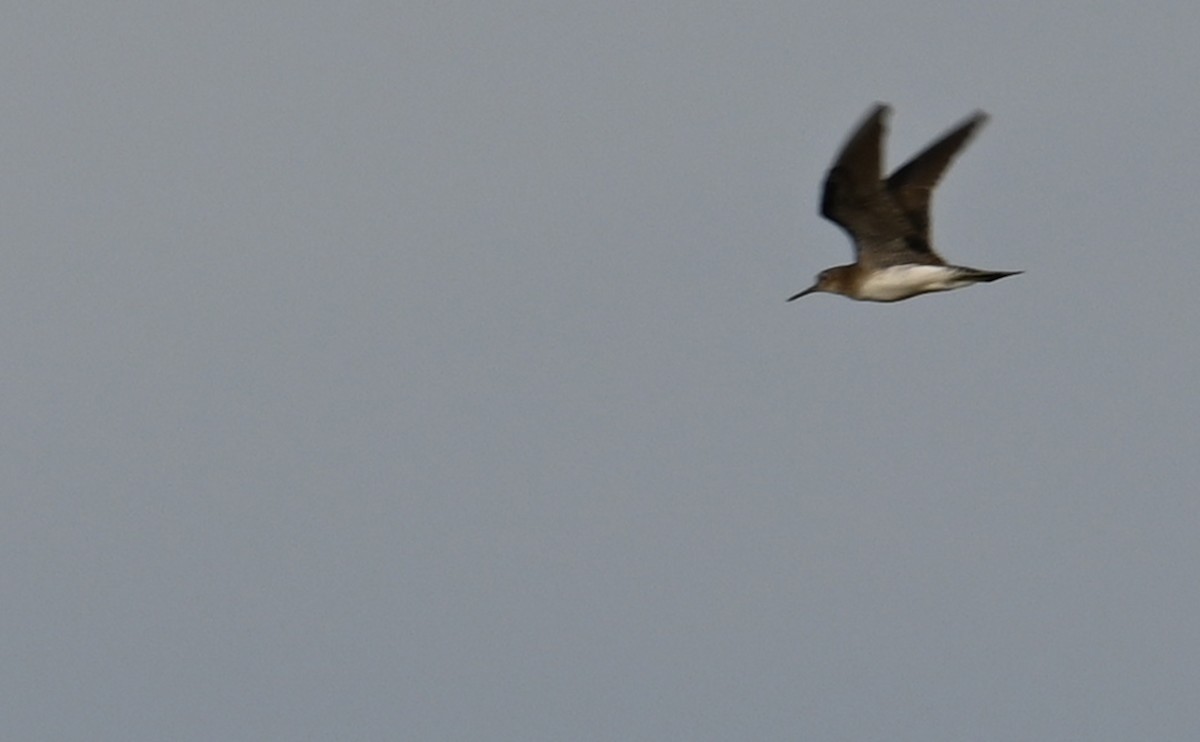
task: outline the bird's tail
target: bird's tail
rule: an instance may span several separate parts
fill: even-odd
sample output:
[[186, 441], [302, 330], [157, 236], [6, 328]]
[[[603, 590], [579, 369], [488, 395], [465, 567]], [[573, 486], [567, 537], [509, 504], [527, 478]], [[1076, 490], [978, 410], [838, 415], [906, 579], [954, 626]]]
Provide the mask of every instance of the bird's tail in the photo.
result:
[[970, 269], [966, 277], [974, 281], [981, 282], [991, 282], [1005, 277], [1022, 274], [1025, 271], [989, 271], [974, 269]]

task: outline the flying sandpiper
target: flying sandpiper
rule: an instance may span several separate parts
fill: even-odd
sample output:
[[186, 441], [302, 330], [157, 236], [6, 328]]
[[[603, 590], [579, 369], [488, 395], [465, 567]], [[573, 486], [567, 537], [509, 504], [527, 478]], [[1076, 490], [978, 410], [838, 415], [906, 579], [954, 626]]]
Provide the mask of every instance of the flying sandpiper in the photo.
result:
[[883, 139], [890, 107], [884, 104], [876, 104], [844, 145], [825, 178], [820, 214], [845, 229], [855, 247], [856, 263], [822, 270], [811, 287], [789, 298], [788, 302], [815, 292], [831, 292], [862, 301], [893, 302], [930, 292], [945, 291], [1015, 275], [1023, 271], [989, 271], [947, 264], [931, 247], [929, 207], [934, 187], [955, 156], [988, 117], [982, 112], [975, 112], [884, 180], [882, 175]]

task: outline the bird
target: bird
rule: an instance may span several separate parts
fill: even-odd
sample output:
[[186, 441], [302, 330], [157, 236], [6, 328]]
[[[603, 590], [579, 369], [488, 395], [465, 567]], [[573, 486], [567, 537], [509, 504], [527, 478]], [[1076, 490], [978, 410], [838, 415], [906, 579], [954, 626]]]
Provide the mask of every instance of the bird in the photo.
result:
[[840, 294], [859, 301], [895, 302], [926, 293], [944, 291], [1016, 275], [1024, 271], [994, 271], [949, 264], [933, 249], [930, 232], [930, 204], [934, 187], [956, 155], [987, 120], [987, 114], [977, 110], [884, 179], [882, 175], [883, 140], [891, 107], [879, 102], [871, 108], [838, 153], [824, 180], [819, 214], [846, 230], [854, 246], [856, 262], [821, 270], [812, 286], [788, 298], [789, 302], [817, 292]]

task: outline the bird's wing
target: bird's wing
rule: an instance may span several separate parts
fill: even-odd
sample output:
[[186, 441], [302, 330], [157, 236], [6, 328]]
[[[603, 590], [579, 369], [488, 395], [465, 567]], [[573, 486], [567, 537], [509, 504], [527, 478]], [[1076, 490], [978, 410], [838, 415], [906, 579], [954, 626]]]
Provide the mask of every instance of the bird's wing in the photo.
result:
[[882, 179], [883, 138], [890, 107], [878, 103], [864, 118], [838, 154], [825, 179], [820, 214], [842, 227], [851, 236], [859, 263], [876, 266], [904, 263], [942, 263], [941, 259], [930, 250], [898, 201]]
[[987, 121], [987, 114], [977, 111], [912, 158], [889, 177], [886, 183], [886, 189], [914, 229], [917, 237], [909, 248], [919, 251], [922, 244], [924, 250], [934, 255], [930, 230], [930, 205], [933, 189], [952, 161], [974, 134]]

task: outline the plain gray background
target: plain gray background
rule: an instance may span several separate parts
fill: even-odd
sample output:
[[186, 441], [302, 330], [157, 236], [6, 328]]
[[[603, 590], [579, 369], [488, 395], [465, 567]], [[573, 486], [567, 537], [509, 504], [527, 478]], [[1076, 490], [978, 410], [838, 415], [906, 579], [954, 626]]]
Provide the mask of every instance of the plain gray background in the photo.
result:
[[[1183, 3], [731, 2], [20, 3], [0, 28], [4, 76], [0, 387], [2, 722], [6, 738], [60, 740], [1120, 740], [1200, 738], [1200, 428], [1200, 217], [1197, 205], [1200, 5]], [[823, 294], [785, 305], [820, 269], [850, 260], [846, 237], [816, 213], [820, 179], [845, 135], [876, 99], [895, 104], [889, 155], [894, 166], [977, 107], [993, 118], [948, 174], [933, 205], [937, 245], [953, 262], [1027, 274], [962, 291], [877, 306]]]

